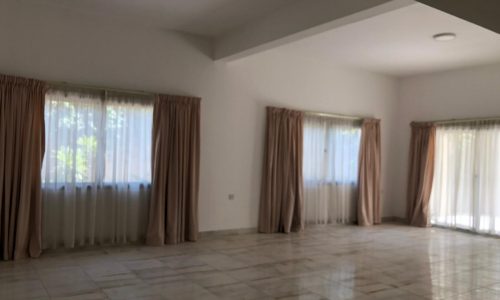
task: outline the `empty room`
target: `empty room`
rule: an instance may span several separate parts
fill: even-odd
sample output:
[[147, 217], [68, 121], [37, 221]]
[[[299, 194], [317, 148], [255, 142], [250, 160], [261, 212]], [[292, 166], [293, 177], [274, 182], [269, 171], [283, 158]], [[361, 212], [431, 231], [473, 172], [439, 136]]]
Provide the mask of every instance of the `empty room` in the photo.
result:
[[450, 299], [500, 299], [500, 3], [492, 0], [141, 0], [0, 0], [0, 299], [187, 299], [284, 300], [394, 299], [413, 300]]

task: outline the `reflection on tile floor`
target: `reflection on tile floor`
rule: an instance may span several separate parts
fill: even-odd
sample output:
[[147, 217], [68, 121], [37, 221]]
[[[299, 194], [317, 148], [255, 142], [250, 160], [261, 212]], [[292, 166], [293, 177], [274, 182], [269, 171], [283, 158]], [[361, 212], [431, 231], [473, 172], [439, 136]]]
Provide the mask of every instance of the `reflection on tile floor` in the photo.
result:
[[500, 240], [451, 230], [414, 228], [400, 225], [382, 225], [371, 228], [363, 228], [352, 226], [325, 226], [311, 227], [301, 234], [247, 234], [206, 237], [195, 243], [161, 247], [130, 246], [46, 253], [41, 258], [11, 262], [0, 262], [0, 299], [204, 299], [373, 299], [500, 299]]

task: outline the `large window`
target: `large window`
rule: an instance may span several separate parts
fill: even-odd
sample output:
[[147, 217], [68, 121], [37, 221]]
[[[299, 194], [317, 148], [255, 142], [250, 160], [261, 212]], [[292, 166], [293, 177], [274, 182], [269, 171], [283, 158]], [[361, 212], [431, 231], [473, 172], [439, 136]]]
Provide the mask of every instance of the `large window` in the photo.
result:
[[436, 133], [436, 156], [434, 177], [430, 203], [431, 213], [431, 223], [433, 224], [495, 234], [500, 234], [500, 124], [496, 122], [475, 122], [460, 124], [438, 126]]
[[331, 118], [327, 117], [307, 116], [304, 121], [303, 171], [305, 195], [305, 208], [306, 222], [315, 224], [336, 223], [348, 223], [355, 220], [355, 199], [357, 187], [359, 153], [361, 130], [360, 122], [352, 120]]
[[62, 185], [90, 183], [94, 184], [111, 183], [149, 183], [151, 176], [151, 142], [152, 118], [152, 105], [137, 101], [130, 97], [110, 94], [105, 101], [101, 93], [96, 93], [68, 91], [52, 91], [47, 94], [45, 112], [46, 134], [46, 151], [42, 174], [42, 180], [45, 184]]
[[88, 244], [135, 241], [141, 237], [145, 225], [149, 187], [151, 179], [151, 139], [153, 106], [150, 98], [135, 95], [71, 89], [73, 90], [53, 90], [47, 93], [45, 104], [46, 149], [42, 171], [44, 227], [44, 248], [62, 246], [71, 247]]

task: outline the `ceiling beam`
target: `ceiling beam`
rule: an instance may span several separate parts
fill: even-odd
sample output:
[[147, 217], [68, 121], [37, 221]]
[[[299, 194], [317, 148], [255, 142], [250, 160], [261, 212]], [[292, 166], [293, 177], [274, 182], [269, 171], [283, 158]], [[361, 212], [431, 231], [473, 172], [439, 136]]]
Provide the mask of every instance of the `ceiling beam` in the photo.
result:
[[285, 44], [338, 27], [358, 21], [416, 3], [412, 0], [313, 0], [303, 1], [299, 0], [284, 8], [235, 30], [215, 40], [214, 47], [214, 60], [230, 61]]

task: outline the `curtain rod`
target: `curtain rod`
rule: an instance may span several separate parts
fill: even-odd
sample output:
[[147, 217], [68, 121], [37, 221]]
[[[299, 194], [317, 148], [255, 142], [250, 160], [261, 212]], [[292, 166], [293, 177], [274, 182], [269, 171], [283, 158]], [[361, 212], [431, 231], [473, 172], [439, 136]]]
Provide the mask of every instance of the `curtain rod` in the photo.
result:
[[437, 125], [442, 124], [461, 123], [473, 122], [486, 121], [494, 121], [496, 120], [500, 121], [500, 117], [487, 117], [485, 118], [473, 118], [453, 119], [449, 119], [443, 120], [431, 121], [428, 123], [432, 123]]
[[361, 120], [365, 119], [363, 117], [353, 116], [338, 114], [327, 113], [310, 111], [307, 111], [303, 112], [307, 115], [316, 116], [328, 117], [333, 118], [344, 119], [357, 120]]
[[99, 86], [88, 85], [82, 84], [78, 84], [60, 81], [45, 81], [48, 83], [49, 87], [58, 87], [63, 88], [65, 87], [74, 88], [89, 89], [101, 91], [110, 92], [124, 93], [131, 94], [147, 96], [155, 96], [158, 94], [156, 93], [149, 92], [138, 90], [131, 90], [115, 88], [110, 88]]

